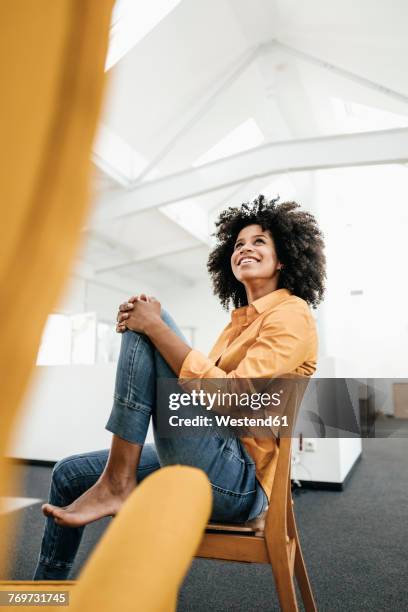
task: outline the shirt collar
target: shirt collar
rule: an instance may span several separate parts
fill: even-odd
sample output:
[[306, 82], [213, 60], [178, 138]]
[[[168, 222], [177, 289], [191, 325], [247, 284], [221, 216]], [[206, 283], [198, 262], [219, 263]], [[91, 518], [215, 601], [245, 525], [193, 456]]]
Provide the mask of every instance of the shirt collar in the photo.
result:
[[282, 288], [269, 293], [253, 302], [252, 305], [259, 314], [262, 313], [285, 300], [285, 299], [291, 295], [290, 291], [286, 288]]
[[236, 309], [231, 312], [231, 320], [233, 325], [243, 325], [251, 323], [260, 314], [284, 301], [287, 297], [291, 295], [290, 290], [283, 288], [271, 292], [256, 300], [250, 305], [241, 307]]

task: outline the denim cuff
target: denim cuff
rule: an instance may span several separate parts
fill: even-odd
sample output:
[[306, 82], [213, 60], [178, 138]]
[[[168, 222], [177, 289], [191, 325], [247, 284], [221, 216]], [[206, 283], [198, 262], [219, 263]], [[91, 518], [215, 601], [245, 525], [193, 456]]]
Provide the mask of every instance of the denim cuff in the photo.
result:
[[249, 515], [247, 520], [251, 520], [256, 518], [258, 516], [268, 508], [269, 501], [267, 496], [259, 482], [257, 480], [256, 485], [256, 490], [255, 499]]
[[71, 569], [71, 565], [60, 566], [46, 564], [41, 562], [40, 561], [37, 565], [33, 578], [33, 580], [37, 581], [48, 580], [67, 580]]
[[140, 404], [134, 404], [130, 405], [115, 397], [111, 413], [108, 421], [105, 427], [110, 432], [131, 443], [143, 445], [146, 437], [149, 425], [151, 413], [151, 407]]

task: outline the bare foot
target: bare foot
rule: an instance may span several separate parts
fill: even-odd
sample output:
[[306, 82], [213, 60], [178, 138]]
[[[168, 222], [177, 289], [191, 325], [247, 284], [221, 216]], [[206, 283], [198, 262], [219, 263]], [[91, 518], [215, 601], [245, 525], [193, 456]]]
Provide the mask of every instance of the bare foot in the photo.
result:
[[87, 524], [106, 516], [115, 516], [119, 511], [123, 503], [135, 487], [135, 480], [129, 481], [125, 483], [114, 483], [105, 477], [99, 479], [94, 485], [68, 506], [60, 507], [47, 503], [42, 506], [42, 511], [45, 516], [52, 517], [57, 524], [66, 527], [79, 527]]

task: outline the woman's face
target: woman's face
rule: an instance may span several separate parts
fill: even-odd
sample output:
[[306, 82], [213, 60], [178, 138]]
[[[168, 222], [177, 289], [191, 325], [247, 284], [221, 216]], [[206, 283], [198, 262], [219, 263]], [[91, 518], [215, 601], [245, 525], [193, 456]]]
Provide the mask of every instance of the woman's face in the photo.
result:
[[245, 284], [257, 279], [270, 279], [275, 275], [280, 267], [280, 263], [277, 257], [275, 246], [271, 233], [267, 230], [263, 230], [260, 225], [254, 224], [245, 227], [240, 232], [237, 237], [231, 259], [231, 265], [234, 276], [241, 282]]

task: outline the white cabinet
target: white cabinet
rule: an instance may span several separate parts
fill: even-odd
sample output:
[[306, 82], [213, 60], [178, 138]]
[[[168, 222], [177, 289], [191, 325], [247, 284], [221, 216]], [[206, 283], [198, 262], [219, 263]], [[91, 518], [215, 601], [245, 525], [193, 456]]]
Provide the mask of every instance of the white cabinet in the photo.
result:
[[[299, 448], [299, 438], [294, 439], [292, 447], [292, 479], [313, 483], [322, 483], [322, 486], [332, 484], [336, 488], [340, 488], [346, 479], [355, 463], [361, 455], [362, 450], [361, 437], [347, 437], [345, 438], [309, 438], [314, 444], [308, 444], [308, 439], [303, 438], [302, 452]], [[327, 357], [319, 359], [319, 366], [314, 378], [335, 378], [340, 376], [339, 364], [333, 358]], [[345, 374], [344, 362], [341, 369]]]

